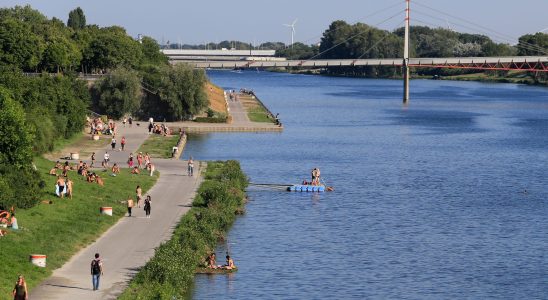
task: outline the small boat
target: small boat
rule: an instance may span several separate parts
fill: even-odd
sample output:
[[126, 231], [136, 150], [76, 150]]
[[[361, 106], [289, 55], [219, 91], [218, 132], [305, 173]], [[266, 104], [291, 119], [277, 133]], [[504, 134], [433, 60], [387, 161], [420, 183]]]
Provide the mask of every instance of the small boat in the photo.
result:
[[304, 192], [320, 192], [329, 191], [329, 187], [327, 187], [324, 185], [304, 185], [300, 184], [298, 185], [294, 185], [287, 187], [287, 191]]
[[199, 267], [201, 268], [197, 268], [195, 272], [197, 274], [227, 274], [236, 272], [238, 269], [237, 267], [232, 269], [216, 268], [216, 269], [204, 267]]

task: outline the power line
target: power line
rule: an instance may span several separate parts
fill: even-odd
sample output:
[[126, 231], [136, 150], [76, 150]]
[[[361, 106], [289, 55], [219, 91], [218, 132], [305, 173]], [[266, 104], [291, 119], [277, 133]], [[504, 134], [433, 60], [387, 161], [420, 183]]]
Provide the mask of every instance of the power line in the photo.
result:
[[[401, 4], [401, 0], [399, 0], [386, 7], [374, 12], [359, 19], [352, 22], [353, 23], [357, 23], [362, 21], [366, 21], [366, 19], [367, 19], [381, 13], [389, 10], [397, 6], [400, 6]], [[310, 41], [313, 40], [317, 40], [317, 39], [322, 37], [324, 35], [322, 34], [321, 34], [308, 39], [304, 40], [305, 43]], [[335, 30], [340, 30], [338, 29], [337, 29]]]
[[[508, 40], [508, 39], [514, 42], [520, 40], [505, 34], [476, 23], [472, 22], [460, 17], [452, 15], [447, 13], [420, 3], [419, 1], [414, 1], [414, 4], [416, 4], [423, 7], [431, 10], [437, 13], [445, 15], [450, 17], [456, 19], [460, 20], [477, 27], [482, 28], [487, 31], [495, 34]], [[535, 50], [537, 51], [546, 53], [546, 49], [544, 49], [540, 46], [524, 42], [520, 42], [522, 43], [535, 48], [539, 48], [541, 50]], [[477, 31], [477, 28], [472, 29]]]
[[[311, 60], [345, 43], [352, 39], [361, 35], [365, 34], [367, 32], [360, 32], [356, 34], [351, 36], [345, 40], [321, 52], [317, 54], [306, 60], [306, 61]], [[401, 15], [402, 11], [399, 11], [398, 13], [372, 26], [377, 26], [390, 20], [396, 17], [397, 16]]]

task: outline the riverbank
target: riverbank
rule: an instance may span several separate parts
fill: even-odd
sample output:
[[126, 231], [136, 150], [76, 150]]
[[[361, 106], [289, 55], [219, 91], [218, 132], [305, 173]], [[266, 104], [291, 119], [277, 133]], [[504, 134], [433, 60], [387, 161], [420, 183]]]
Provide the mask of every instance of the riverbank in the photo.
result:
[[[488, 82], [495, 83], [507, 83], [522, 84], [545, 87], [548, 87], [548, 80], [540, 81], [535, 79], [533, 75], [525, 71], [509, 71], [507, 76], [501, 76], [493, 75], [482, 72], [458, 75], [444, 75], [440, 76], [411, 74], [411, 79], [420, 79], [443, 80], [466, 81]], [[330, 77], [357, 78], [380, 79], [393, 79], [402, 80], [402, 77], [398, 76], [379, 77], [377, 76], [359, 76], [330, 74], [326, 74], [319, 69], [293, 70], [283, 70], [279, 68], [270, 70], [269, 71], [281, 73], [285, 73], [307, 75], [316, 75]]]
[[209, 162], [205, 174], [205, 180], [200, 187], [189, 212], [183, 216], [171, 239], [156, 249], [154, 256], [139, 272], [119, 299], [177, 299], [186, 297], [191, 289], [196, 268], [204, 264], [205, 257], [215, 249], [217, 242], [224, 239], [226, 233], [238, 214], [243, 212], [245, 201], [245, 195], [244, 191], [248, 183], [248, 179], [242, 171], [238, 162], [234, 161]]

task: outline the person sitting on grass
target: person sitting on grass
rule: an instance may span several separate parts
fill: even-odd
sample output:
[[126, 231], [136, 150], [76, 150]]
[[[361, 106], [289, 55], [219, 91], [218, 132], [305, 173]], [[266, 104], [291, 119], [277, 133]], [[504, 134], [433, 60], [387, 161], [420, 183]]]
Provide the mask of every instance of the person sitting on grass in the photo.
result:
[[103, 186], [104, 186], [104, 182], [102, 178], [98, 175], [96, 175], [96, 181], [98, 185]]
[[57, 176], [57, 172], [56, 174], [57, 168], [53, 167], [55, 168], [53, 168], [49, 171], [49, 175], [52, 175]]
[[118, 165], [116, 164], [118, 163], [114, 163], [113, 167], [112, 168], [112, 174], [118, 174], [120, 173], [120, 169]]
[[17, 230], [19, 229], [17, 221], [17, 218], [15, 217], [15, 213], [12, 213], [9, 224], [7, 225], [10, 226], [12, 230]]
[[95, 173], [92, 172], [88, 174], [87, 177], [87, 181], [91, 183], [95, 182], [96, 177]]
[[61, 161], [56, 161], [55, 168], [57, 169], [61, 169], [62, 167], [61, 163], [59, 162]]
[[140, 174], [140, 171], [138, 167], [136, 166], [132, 169], [131, 174]]

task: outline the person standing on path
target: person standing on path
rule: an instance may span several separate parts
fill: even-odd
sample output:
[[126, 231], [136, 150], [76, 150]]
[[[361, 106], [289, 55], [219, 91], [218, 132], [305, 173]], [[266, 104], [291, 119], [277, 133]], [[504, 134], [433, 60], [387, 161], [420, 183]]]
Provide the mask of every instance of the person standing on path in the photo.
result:
[[28, 292], [26, 282], [23, 276], [21, 275], [20, 274], [13, 290], [12, 295], [14, 300], [28, 300]]
[[91, 156], [91, 163], [90, 168], [93, 168], [95, 160], [95, 152], [93, 152]]
[[146, 218], [150, 218], [151, 206], [151, 196], [149, 195], [147, 195], [145, 200], [144, 203], [144, 209], [146, 214]]
[[139, 184], [136, 189], [136, 197], [137, 205], [140, 209], [140, 205], [142, 198], [142, 190]]
[[134, 205], [134, 203], [132, 199], [130, 198], [132, 197], [128, 197], [127, 201], [128, 217], [131, 217], [132, 215], [132, 209]]
[[134, 162], [133, 153], [130, 153], [128, 160], [128, 164], [129, 168], [133, 168]]
[[139, 152], [138, 156], [137, 154], [137, 158], [138, 168], [140, 169], [142, 168], [143, 158], [142, 152]]
[[116, 144], [116, 140], [115, 136], [113, 136], [111, 142], [111, 146], [113, 151], [115, 150]]
[[106, 168], [109, 166], [109, 156], [108, 152], [105, 152], [104, 156], [103, 167]]
[[188, 171], [188, 176], [193, 176], [193, 160], [192, 156], [190, 156], [188, 162], [188, 168], [187, 173]]
[[126, 142], [125, 136], [123, 136], [121, 140], [121, 151], [124, 151], [125, 146]]
[[99, 289], [100, 276], [103, 275], [103, 267], [101, 259], [99, 257], [99, 253], [96, 253], [94, 257], [95, 257], [91, 262], [91, 270], [93, 289], [94, 291]]

